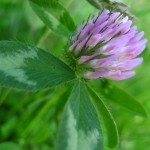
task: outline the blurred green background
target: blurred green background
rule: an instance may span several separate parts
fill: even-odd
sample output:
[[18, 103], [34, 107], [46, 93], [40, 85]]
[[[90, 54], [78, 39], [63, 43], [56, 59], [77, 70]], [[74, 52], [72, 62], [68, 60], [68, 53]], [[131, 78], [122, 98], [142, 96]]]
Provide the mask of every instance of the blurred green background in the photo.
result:
[[[23, 150], [55, 150], [54, 148], [58, 126], [62, 110], [69, 94], [62, 94], [62, 99], [58, 99], [57, 94], [53, 89], [49, 89], [32, 93], [31, 92], [14, 90], [15, 89], [0, 88], [0, 143], [9, 142], [15, 143], [18, 145], [12, 144], [7, 149], [16, 150], [18, 146]], [[16, 40], [35, 45], [48, 51], [61, 58], [63, 50], [67, 41], [66, 37], [57, 34], [47, 28], [40, 20], [32, 10], [27, 0], [0, 0], [0, 40]], [[117, 148], [113, 150], [150, 150], [150, 120], [142, 118], [115, 104], [111, 102], [106, 101], [112, 113], [113, 114], [119, 130], [120, 142]], [[147, 47], [142, 55], [144, 58], [144, 63], [137, 68], [137, 75], [129, 80], [119, 81], [115, 83], [125, 89], [139, 100], [147, 109], [150, 113], [150, 62], [149, 58], [150, 56], [150, 43], [148, 43]], [[129, 6], [130, 12], [134, 14], [138, 19], [133, 23], [137, 24], [139, 31], [145, 30], [145, 37], [150, 40], [150, 0], [124, 0]], [[62, 4], [64, 6], [68, 9], [77, 25], [80, 25], [90, 14], [94, 14], [99, 10], [97, 10], [85, 0], [59, 0]], [[107, 142], [105, 130], [104, 132], [105, 144], [105, 150], [110, 150], [107, 146], [106, 142]]]

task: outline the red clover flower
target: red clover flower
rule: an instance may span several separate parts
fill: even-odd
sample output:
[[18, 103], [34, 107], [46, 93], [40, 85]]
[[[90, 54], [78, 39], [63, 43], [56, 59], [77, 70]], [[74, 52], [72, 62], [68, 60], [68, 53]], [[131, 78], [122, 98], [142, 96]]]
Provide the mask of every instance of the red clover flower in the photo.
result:
[[102, 78], [106, 78], [114, 80], [121, 80], [129, 78], [135, 75], [135, 71], [132, 71], [132, 69], [142, 63], [143, 59], [142, 57], [136, 58], [146, 47], [147, 39], [141, 40], [144, 34], [144, 32], [137, 33], [137, 26], [132, 26], [132, 21], [126, 16], [119, 12], [110, 11], [105, 9], [99, 14], [95, 16], [90, 20], [89, 20], [79, 28], [76, 34], [70, 38], [70, 43], [69, 52], [76, 62], [78, 66], [82, 66], [83, 70], [82, 71], [82, 76], [86, 79]]

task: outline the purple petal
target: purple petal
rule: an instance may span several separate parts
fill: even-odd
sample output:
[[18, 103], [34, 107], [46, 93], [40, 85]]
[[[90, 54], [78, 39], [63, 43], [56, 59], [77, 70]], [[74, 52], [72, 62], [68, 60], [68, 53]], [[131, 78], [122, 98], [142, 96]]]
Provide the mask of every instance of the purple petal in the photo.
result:
[[133, 59], [120, 62], [113, 62], [109, 65], [104, 67], [106, 67], [108, 69], [113, 70], [117, 70], [115, 71], [120, 70], [121, 71], [130, 70], [139, 65], [143, 62], [143, 58], [135, 58], [137, 59]]
[[78, 38], [81, 39], [87, 36], [89, 32], [94, 26], [93, 22], [91, 21], [87, 23], [87, 24], [82, 30]]
[[132, 43], [137, 42], [143, 37], [144, 33], [144, 31], [143, 31], [139, 33], [134, 36], [131, 40]]
[[85, 78], [89, 79], [93, 79], [103, 77], [110, 72], [107, 70], [100, 70], [102, 71], [93, 72], [89, 72], [85, 73]]
[[[127, 38], [131, 38], [129, 39], [133, 38], [137, 30], [137, 27], [135, 26], [134, 25], [126, 35], [129, 37]], [[129, 40], [129, 42], [130, 42], [130, 41]]]
[[70, 52], [71, 51], [76, 47], [79, 42], [79, 40], [78, 40], [74, 42], [69, 48]]
[[[124, 23], [128, 21], [129, 17], [127, 16], [125, 17], [122, 19], [121, 18], [120, 23]], [[119, 22], [119, 21], [118, 21], [118, 22]]]
[[98, 25], [106, 21], [109, 17], [108, 12], [109, 14], [109, 10], [104, 10], [98, 17], [96, 21], [96, 25]]
[[96, 53], [90, 56], [81, 56], [79, 60], [78, 59], [78, 64], [81, 64], [87, 61], [88, 61], [93, 58], [99, 55], [100, 54]]
[[128, 47], [128, 48], [124, 53], [123, 55], [126, 57], [131, 58], [129, 59], [134, 58], [137, 56], [141, 53], [142, 53], [146, 46], [147, 41], [149, 40], [145, 39], [141, 41], [134, 45], [134, 44]]
[[117, 71], [119, 72], [115, 72], [108, 74], [110, 75], [106, 75], [105, 79], [106, 78], [114, 80], [122, 80], [130, 78], [134, 76], [135, 74], [135, 72], [133, 71], [127, 72], [123, 72]]
[[110, 11], [106, 9], [104, 9], [102, 13], [99, 15], [102, 16], [106, 15], [110, 13]]
[[114, 56], [110, 56], [102, 59], [97, 59], [91, 60], [88, 64], [90, 67], [95, 68], [106, 68], [110, 70], [122, 70], [120, 71], [126, 70], [130, 70], [137, 66], [143, 62], [143, 58], [139, 58], [128, 60], [122, 60], [118, 58], [120, 57], [116, 56], [112, 55]]
[[120, 25], [121, 24], [122, 24], [128, 21], [128, 16], [124, 17], [126, 18], [116, 20], [116, 21], [109, 25], [108, 28], [110, 29]]
[[112, 29], [113, 28], [117, 25], [118, 25], [118, 21], [117, 21], [113, 23], [108, 26], [108, 29]]
[[89, 38], [90, 37], [86, 37], [83, 41], [79, 42], [80, 43], [76, 46], [75, 51], [80, 51], [85, 45]]
[[109, 29], [105, 30], [105, 31], [101, 33], [102, 39], [103, 40], [106, 42], [110, 40], [112, 37], [110, 36], [112, 31], [112, 29]]
[[97, 34], [98, 33], [107, 25], [108, 21], [106, 21], [101, 24], [94, 27], [96, 28], [92, 28], [94, 29], [90, 32], [93, 34]]
[[93, 22], [95, 22], [99, 19], [103, 17], [108, 15], [110, 11], [105, 9], [106, 10], [104, 10], [100, 13], [96, 15], [92, 18]]
[[124, 34], [128, 31], [129, 31], [131, 24], [132, 26], [132, 22], [133, 21], [129, 20], [123, 24], [122, 23], [122, 27], [120, 24], [120, 29], [122, 30], [120, 30], [122, 34]]
[[95, 34], [97, 35], [93, 35], [89, 40], [87, 43], [87, 45], [89, 48], [93, 48], [95, 45], [99, 43], [100, 40], [101, 42], [102, 36], [101, 38], [101, 34]]
[[124, 34], [129, 31], [131, 24], [132, 26], [132, 22], [133, 21], [129, 20], [122, 25], [121, 33]]
[[128, 21], [124, 23], [119, 25], [120, 26], [115, 27], [113, 33], [112, 31], [112, 36], [114, 36], [118, 34], [119, 33], [123, 34], [122, 35], [129, 31], [130, 27], [132, 23], [131, 19], [130, 21], [129, 19]]
[[124, 35], [113, 39], [109, 42], [107, 43], [109, 44], [107, 44], [101, 48], [100, 49], [100, 53], [106, 55], [111, 55], [116, 53], [120, 51], [121, 47], [124, 47], [127, 43], [129, 40], [127, 37], [127, 36]]
[[102, 78], [106, 78], [114, 80], [123, 80], [131, 77], [135, 75], [135, 72], [134, 71], [126, 72], [117, 71], [105, 70], [100, 70], [102, 71], [92, 72], [87, 72], [85, 75], [86, 78], [89, 79]]
[[77, 40], [77, 38], [85, 25], [84, 24], [82, 25], [77, 29], [77, 33], [73, 36], [72, 36], [71, 40], [72, 42], [76, 40]]
[[109, 25], [110, 24], [114, 22], [118, 17], [120, 14], [120, 12], [117, 12], [113, 13], [112, 16], [111, 14], [109, 19], [108, 20]]
[[111, 62], [115, 60], [117, 58], [113, 55], [105, 58], [100, 59], [96, 59], [92, 60], [89, 62], [89, 66], [93, 68], [98, 68], [108, 66]]

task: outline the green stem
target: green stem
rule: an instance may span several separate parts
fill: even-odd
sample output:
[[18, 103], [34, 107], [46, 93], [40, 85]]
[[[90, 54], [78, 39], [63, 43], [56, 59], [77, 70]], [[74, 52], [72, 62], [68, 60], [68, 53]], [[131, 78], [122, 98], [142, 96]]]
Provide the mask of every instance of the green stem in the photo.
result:
[[68, 2], [66, 6], [67, 9], [70, 5], [71, 5], [72, 1], [73, 0], [68, 1]]
[[62, 89], [55, 91], [50, 99], [51, 100], [48, 100], [46, 104], [44, 106], [39, 112], [37, 115], [32, 121], [29, 125], [24, 131], [22, 134], [22, 137], [26, 139], [26, 138], [32, 130], [37, 123], [38, 125], [39, 120], [41, 120], [41, 119], [47, 112], [59, 99], [66, 90], [66, 88], [65, 88], [63, 89]]
[[37, 47], [41, 47], [50, 34], [51, 32], [51, 30], [49, 28], [43, 35], [40, 39], [37, 45]]
[[11, 91], [10, 89], [6, 89], [5, 92], [4, 91], [0, 99], [0, 106], [1, 106]]

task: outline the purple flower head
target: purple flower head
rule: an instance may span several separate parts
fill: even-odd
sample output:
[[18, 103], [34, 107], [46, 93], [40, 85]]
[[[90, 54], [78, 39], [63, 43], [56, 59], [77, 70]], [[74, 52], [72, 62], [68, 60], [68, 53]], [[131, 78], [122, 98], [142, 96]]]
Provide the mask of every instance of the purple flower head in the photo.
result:
[[146, 48], [147, 39], [141, 40], [144, 34], [144, 32], [137, 33], [137, 26], [132, 26], [132, 21], [128, 19], [128, 16], [125, 16], [119, 12], [111, 12], [108, 10], [103, 10], [101, 13], [95, 16], [80, 27], [75, 35], [71, 37], [69, 51], [78, 64], [78, 66], [82, 66], [83, 70], [83, 74], [84, 78], [88, 79], [101, 78], [106, 78], [114, 80], [121, 80], [129, 78], [135, 75], [135, 72], [131, 70], [143, 62], [143, 58], [135, 58]]

